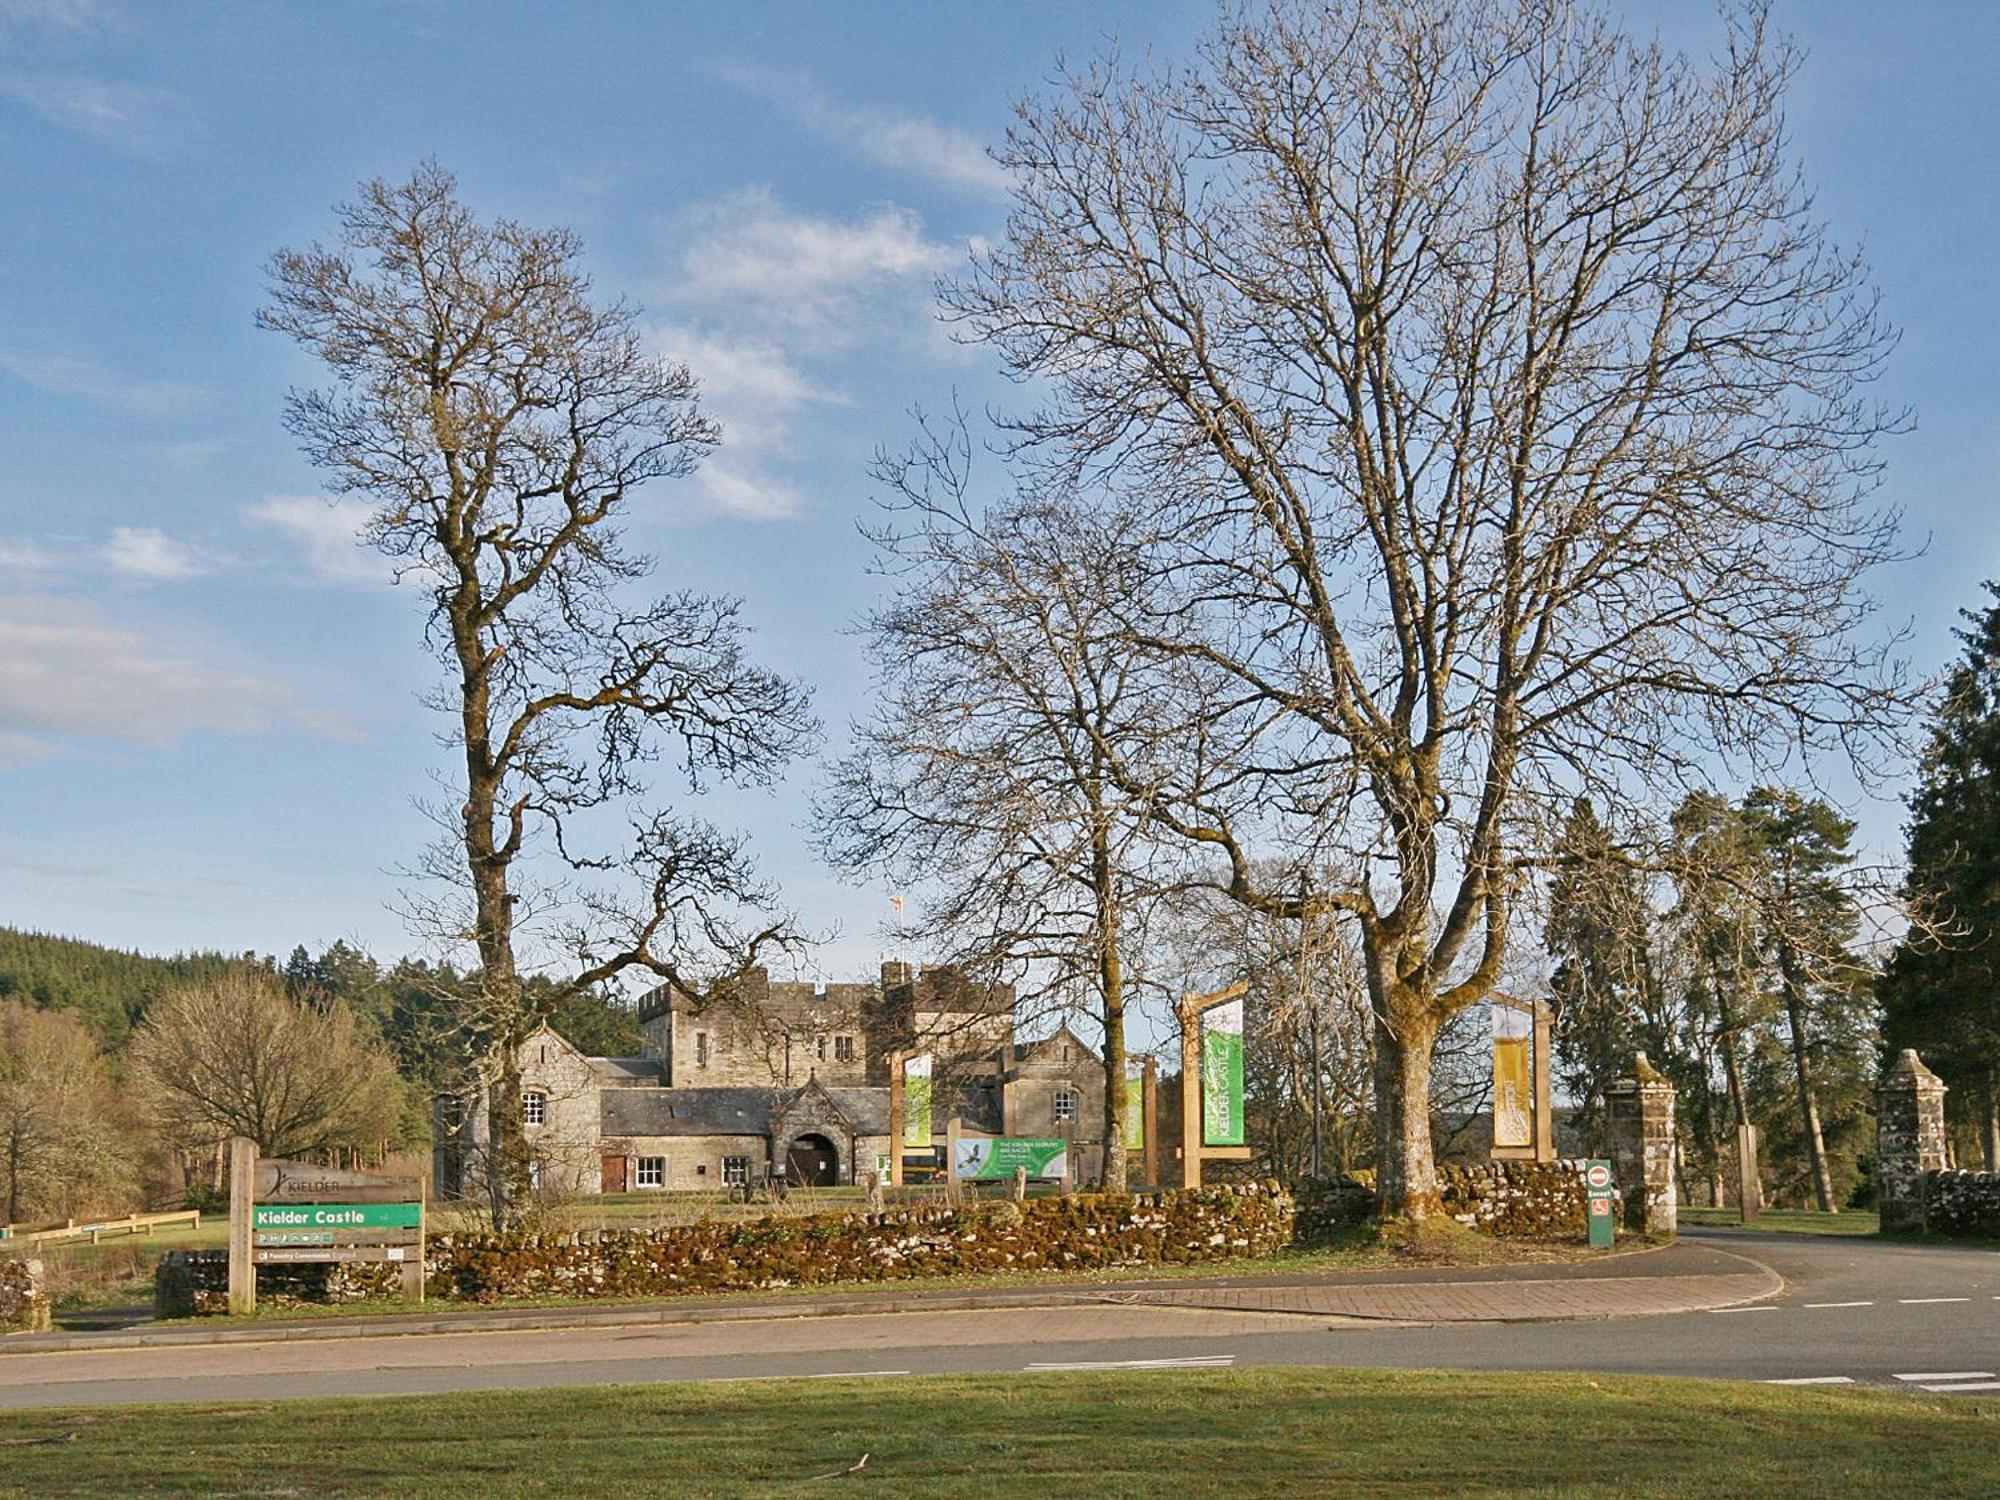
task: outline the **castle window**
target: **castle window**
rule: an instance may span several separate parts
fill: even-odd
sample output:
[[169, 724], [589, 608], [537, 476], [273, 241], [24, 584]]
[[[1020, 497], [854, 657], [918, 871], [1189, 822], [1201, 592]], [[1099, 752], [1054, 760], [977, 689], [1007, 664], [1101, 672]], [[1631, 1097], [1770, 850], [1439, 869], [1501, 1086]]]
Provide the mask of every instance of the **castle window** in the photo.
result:
[[816, 1038], [816, 1056], [818, 1061], [824, 1062], [827, 1057], [827, 1039], [824, 1035]]
[[855, 1060], [856, 1051], [855, 1046], [855, 1039], [851, 1036], [840, 1036], [835, 1038], [835, 1056], [838, 1061], [851, 1062]]
[[663, 1156], [643, 1156], [636, 1159], [635, 1186], [642, 1189], [650, 1188], [655, 1189], [663, 1188], [665, 1160]]
[[527, 1090], [522, 1097], [522, 1113], [524, 1126], [541, 1126], [546, 1122], [547, 1095], [539, 1090]]
[[1073, 1123], [1077, 1118], [1079, 1103], [1079, 1096], [1076, 1090], [1061, 1087], [1054, 1092], [1054, 1118], [1057, 1123]]
[[722, 1160], [722, 1178], [725, 1185], [736, 1186], [747, 1183], [749, 1172], [749, 1156], [727, 1156]]
[[708, 1032], [695, 1032], [695, 1060], [698, 1067], [707, 1067], [710, 1060], [710, 1041]]

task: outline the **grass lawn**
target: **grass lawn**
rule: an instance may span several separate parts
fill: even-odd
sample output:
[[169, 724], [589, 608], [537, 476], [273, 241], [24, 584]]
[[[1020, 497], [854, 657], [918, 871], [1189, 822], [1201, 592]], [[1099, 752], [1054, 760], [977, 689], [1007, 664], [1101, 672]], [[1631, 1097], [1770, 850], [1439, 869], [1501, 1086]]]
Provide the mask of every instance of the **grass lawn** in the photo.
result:
[[1254, 1370], [634, 1386], [305, 1402], [86, 1409], [0, 1416], [0, 1491], [8, 1494], [335, 1495], [643, 1494], [680, 1497], [790, 1494], [830, 1486], [889, 1496], [1380, 1496], [1703, 1497], [1992, 1496], [2000, 1482], [2000, 1403], [1889, 1392], [1798, 1390], [1729, 1383], [1607, 1377], [1303, 1370]]
[[1872, 1236], [1879, 1232], [1878, 1214], [1872, 1210], [1850, 1210], [1829, 1214], [1806, 1210], [1765, 1209], [1755, 1222], [1746, 1226], [1742, 1224], [1738, 1212], [1732, 1208], [1692, 1208], [1683, 1206], [1678, 1212], [1679, 1222], [1691, 1226], [1746, 1228], [1754, 1231], [1837, 1236]]

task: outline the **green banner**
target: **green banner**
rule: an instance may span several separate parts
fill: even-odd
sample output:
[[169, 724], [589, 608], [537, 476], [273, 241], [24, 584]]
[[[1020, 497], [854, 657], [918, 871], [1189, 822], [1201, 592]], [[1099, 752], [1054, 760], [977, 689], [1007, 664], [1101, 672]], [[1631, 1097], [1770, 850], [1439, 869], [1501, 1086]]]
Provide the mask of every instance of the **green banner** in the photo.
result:
[[1145, 1144], [1145, 1119], [1143, 1073], [1143, 1069], [1128, 1073], [1122, 1120], [1122, 1130], [1125, 1149], [1143, 1151]]
[[423, 1204], [412, 1202], [383, 1204], [259, 1204], [253, 1206], [252, 1230], [320, 1230], [395, 1228], [416, 1228], [422, 1224]]
[[1243, 1002], [1239, 999], [1212, 1007], [1201, 1015], [1201, 1083], [1204, 1146], [1237, 1146], [1246, 1144], [1244, 1110]]
[[932, 1107], [932, 1079], [933, 1059], [929, 1053], [904, 1060], [904, 1116], [902, 1144], [906, 1147], [928, 1148], [932, 1145], [934, 1134]]
[[1024, 1168], [1030, 1178], [1062, 1178], [1068, 1176], [1067, 1141], [1054, 1138], [995, 1138], [959, 1139], [954, 1164], [954, 1175], [963, 1180], [1011, 1179], [1019, 1168]]

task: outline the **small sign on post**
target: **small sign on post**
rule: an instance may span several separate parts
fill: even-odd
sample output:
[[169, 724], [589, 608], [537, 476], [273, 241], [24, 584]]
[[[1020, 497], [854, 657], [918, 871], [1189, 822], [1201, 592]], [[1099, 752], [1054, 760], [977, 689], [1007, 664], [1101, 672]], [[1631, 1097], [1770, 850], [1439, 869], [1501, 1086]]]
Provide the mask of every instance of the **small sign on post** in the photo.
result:
[[1585, 1177], [1587, 1201], [1588, 1242], [1591, 1248], [1611, 1248], [1614, 1242], [1615, 1215], [1614, 1206], [1614, 1188], [1611, 1163], [1603, 1159], [1593, 1159], [1586, 1162]]

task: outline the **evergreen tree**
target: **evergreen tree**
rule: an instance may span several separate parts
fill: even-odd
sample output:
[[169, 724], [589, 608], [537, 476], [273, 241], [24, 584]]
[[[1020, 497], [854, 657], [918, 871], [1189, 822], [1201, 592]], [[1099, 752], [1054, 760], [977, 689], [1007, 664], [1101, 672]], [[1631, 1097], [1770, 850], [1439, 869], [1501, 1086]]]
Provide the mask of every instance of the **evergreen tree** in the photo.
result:
[[1955, 1115], [1975, 1117], [1987, 1169], [2000, 1171], [2000, 584], [1988, 582], [1985, 589], [1994, 602], [1980, 612], [1963, 612], [1968, 627], [1957, 633], [1965, 649], [1935, 709], [1910, 813], [1905, 894], [1914, 917], [1910, 932], [1894, 952], [1879, 983], [1886, 1047], [1914, 1047], [1955, 1088], [1946, 1100]]
[[1576, 800], [1557, 844], [1557, 873], [1551, 885], [1545, 941], [1553, 966], [1551, 988], [1557, 1009], [1554, 1055], [1557, 1086], [1577, 1105], [1579, 1126], [1594, 1153], [1604, 1149], [1605, 1087], [1631, 1068], [1633, 1052], [1644, 1049], [1656, 1063], [1666, 1063], [1670, 1050], [1659, 1013], [1651, 953], [1652, 912], [1634, 866], [1619, 857], [1610, 833], [1587, 798]]

